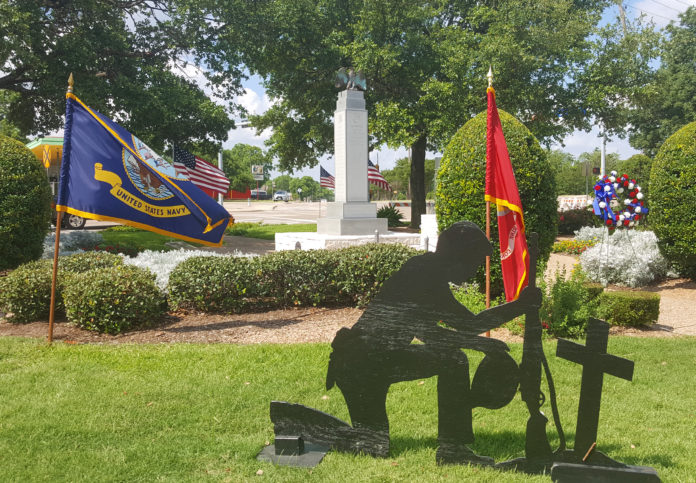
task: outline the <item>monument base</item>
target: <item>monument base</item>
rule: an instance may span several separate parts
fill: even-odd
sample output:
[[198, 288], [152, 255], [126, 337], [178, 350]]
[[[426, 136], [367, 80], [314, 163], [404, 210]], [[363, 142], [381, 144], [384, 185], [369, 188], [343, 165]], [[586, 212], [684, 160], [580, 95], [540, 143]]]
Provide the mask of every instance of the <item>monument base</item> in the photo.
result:
[[300, 249], [304, 250], [323, 249], [335, 249], [342, 248], [370, 243], [400, 243], [418, 249], [422, 249], [420, 237], [419, 233], [397, 233], [387, 232], [387, 234], [380, 234], [376, 236], [373, 231], [373, 235], [355, 235], [351, 236], [343, 235], [332, 235], [320, 233], [295, 232], [275, 234], [275, 251]]
[[376, 205], [368, 202], [332, 202], [327, 205], [327, 209], [326, 216], [317, 220], [317, 233], [329, 235], [351, 236], [362, 235], [373, 236], [376, 230], [382, 235], [388, 234], [388, 222], [385, 218], [376, 218]]

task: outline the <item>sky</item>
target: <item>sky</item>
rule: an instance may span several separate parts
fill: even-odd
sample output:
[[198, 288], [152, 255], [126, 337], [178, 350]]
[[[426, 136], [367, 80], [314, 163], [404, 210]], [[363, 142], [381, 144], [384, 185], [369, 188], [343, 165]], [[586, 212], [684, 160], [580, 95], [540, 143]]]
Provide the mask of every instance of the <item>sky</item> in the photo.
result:
[[[689, 7], [696, 5], [696, 0], [628, 0], [623, 3], [628, 18], [633, 19], [642, 14], [660, 28], [665, 26], [671, 21], [678, 21], [678, 15]], [[260, 78], [252, 75], [244, 84], [245, 93], [236, 99], [249, 113], [261, 114], [271, 106], [271, 101], [265, 92]], [[552, 145], [551, 149], [560, 149], [575, 156], [602, 146], [599, 130], [596, 126], [589, 132], [576, 131], [567, 136], [561, 144]], [[265, 148], [264, 143], [271, 135], [271, 131], [267, 130], [257, 137], [253, 128], [238, 128], [230, 131], [228, 139], [223, 145], [226, 150], [238, 143], [244, 143]], [[393, 168], [397, 159], [409, 156], [407, 147], [395, 150], [383, 147], [372, 152], [370, 157], [373, 162], [378, 162], [381, 170]], [[615, 137], [608, 140], [606, 153], [617, 153], [621, 159], [625, 159], [639, 152], [629, 146], [628, 140]], [[310, 176], [319, 180], [319, 166], [292, 173], [295, 176]], [[617, 5], [606, 10], [603, 19], [604, 24], [618, 17], [619, 11]], [[335, 175], [333, 156], [325, 156], [319, 163], [331, 173]], [[428, 153], [429, 158], [439, 156], [441, 153]], [[281, 173], [275, 171], [271, 174], [275, 177]], [[486, 80], [482, 78], [482, 85], [486, 86]]]

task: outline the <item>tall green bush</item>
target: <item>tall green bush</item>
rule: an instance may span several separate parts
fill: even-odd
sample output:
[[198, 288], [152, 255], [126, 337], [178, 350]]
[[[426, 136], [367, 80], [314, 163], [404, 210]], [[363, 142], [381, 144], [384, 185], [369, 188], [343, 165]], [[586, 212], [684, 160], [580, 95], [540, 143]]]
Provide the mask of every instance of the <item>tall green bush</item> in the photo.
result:
[[32, 153], [19, 141], [0, 135], [0, 269], [14, 268], [26, 262], [37, 259], [42, 255], [44, 239], [50, 228], [51, 206], [51, 192], [45, 169]]
[[[467, 220], [475, 223], [481, 227], [485, 227], [485, 203], [484, 196], [486, 165], [486, 113], [483, 112], [469, 121], [456, 133], [443, 153], [438, 178], [436, 197], [436, 212], [441, 232], [457, 221]], [[540, 262], [547, 260], [557, 233], [558, 222], [555, 178], [546, 154], [530, 131], [521, 123], [503, 110], [499, 113], [523, 207], [527, 234], [536, 231], [539, 235]], [[495, 249], [491, 261], [491, 292], [495, 296], [503, 291], [499, 251]], [[497, 248], [498, 240], [495, 206], [492, 206], [491, 239]], [[484, 269], [480, 268], [476, 279], [482, 286], [484, 282]]]
[[696, 141], [696, 122], [692, 122], [679, 130], [665, 141], [656, 156], [651, 169], [649, 189], [651, 198], [646, 201], [650, 212], [650, 225], [657, 237], [660, 250], [667, 260], [684, 276], [696, 281], [696, 216]]

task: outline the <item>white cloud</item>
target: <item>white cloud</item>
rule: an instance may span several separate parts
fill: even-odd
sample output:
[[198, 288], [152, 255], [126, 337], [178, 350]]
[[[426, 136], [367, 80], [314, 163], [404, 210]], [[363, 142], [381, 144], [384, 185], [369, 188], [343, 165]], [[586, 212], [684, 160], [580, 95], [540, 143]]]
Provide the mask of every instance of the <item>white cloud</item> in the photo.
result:
[[[599, 130], [596, 126], [590, 132], [576, 131], [565, 137], [563, 141], [564, 147], [557, 143], [551, 146], [552, 149], [558, 149], [571, 154], [576, 157], [584, 152], [590, 152], [597, 148], [601, 150], [602, 141], [599, 135]], [[618, 154], [620, 159], [625, 159], [640, 152], [630, 146], [627, 139], [609, 138], [607, 143], [606, 152]]]
[[235, 98], [235, 102], [239, 104], [246, 109], [248, 113], [257, 115], [263, 113], [271, 107], [274, 103], [265, 92], [261, 95], [254, 90], [248, 87], [244, 87], [245, 93]]

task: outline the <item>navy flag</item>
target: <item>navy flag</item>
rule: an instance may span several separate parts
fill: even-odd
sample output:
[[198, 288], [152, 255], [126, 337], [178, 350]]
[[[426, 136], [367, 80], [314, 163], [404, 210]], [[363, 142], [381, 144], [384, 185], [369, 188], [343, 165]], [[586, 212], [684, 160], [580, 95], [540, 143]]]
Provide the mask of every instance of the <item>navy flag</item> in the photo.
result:
[[232, 219], [228, 212], [191, 182], [187, 177], [177, 174], [173, 166], [154, 152], [139, 139], [108, 118], [91, 109], [70, 92], [67, 96], [65, 131], [58, 200], [56, 210], [95, 220], [112, 221], [148, 230], [165, 235], [211, 246], [221, 246], [225, 230]]

